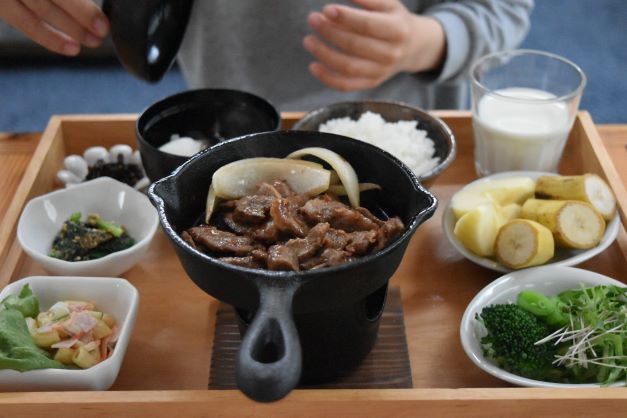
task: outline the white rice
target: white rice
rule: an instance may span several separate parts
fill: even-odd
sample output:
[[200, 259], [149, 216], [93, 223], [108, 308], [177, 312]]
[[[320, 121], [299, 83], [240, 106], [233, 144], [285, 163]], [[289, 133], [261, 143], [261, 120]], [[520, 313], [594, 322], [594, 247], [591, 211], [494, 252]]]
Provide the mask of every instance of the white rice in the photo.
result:
[[379, 114], [368, 111], [361, 115], [358, 120], [353, 120], [347, 117], [328, 120], [319, 126], [319, 131], [337, 134], [357, 139], [379, 147], [395, 156], [412, 169], [417, 177], [435, 168], [439, 162], [439, 157], [434, 157], [435, 149], [433, 141], [427, 137], [426, 131], [418, 129], [418, 121], [400, 121], [388, 124]]

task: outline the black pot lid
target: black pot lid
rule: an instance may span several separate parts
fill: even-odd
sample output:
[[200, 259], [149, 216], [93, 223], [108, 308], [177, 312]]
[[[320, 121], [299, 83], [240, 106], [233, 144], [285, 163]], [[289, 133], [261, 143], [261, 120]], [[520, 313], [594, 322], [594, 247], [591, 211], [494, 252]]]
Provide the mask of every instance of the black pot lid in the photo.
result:
[[128, 72], [141, 79], [151, 82], [158, 82], [171, 66], [179, 50], [190, 16], [193, 0], [143, 0], [139, 1], [119, 0], [104, 0], [102, 8], [110, 20], [112, 40], [119, 60]]

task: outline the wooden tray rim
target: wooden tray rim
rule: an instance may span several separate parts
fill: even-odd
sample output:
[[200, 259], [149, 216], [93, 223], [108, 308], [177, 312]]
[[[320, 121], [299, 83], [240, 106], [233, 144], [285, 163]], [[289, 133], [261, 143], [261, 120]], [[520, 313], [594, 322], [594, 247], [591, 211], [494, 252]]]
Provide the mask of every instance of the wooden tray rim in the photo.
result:
[[224, 417], [259, 416], [287, 417], [302, 416], [340, 416], [344, 417], [383, 416], [441, 416], [514, 417], [545, 416], [558, 417], [589, 416], [622, 417], [627, 403], [627, 394], [625, 388], [581, 389], [496, 388], [464, 388], [460, 389], [425, 389], [295, 390], [287, 398], [272, 404], [253, 403], [237, 390], [136, 391], [12, 393], [0, 394], [0, 417], [28, 416], [33, 417], [43, 416], [54, 410], [63, 410], [65, 414], [89, 417], [112, 416], [119, 414], [124, 417], [145, 417], [149, 409], [151, 417], [194, 416], [209, 416], [215, 414]]

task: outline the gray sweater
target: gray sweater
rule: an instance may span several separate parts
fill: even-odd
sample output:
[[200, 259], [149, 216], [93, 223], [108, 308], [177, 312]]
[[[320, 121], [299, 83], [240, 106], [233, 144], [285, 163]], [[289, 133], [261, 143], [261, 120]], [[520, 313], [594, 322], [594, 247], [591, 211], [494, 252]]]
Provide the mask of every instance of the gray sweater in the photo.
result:
[[245, 90], [268, 99], [281, 110], [305, 111], [337, 101], [364, 99], [377, 99], [402, 101], [427, 109], [463, 108], [467, 105], [468, 89], [467, 84], [469, 67], [475, 59], [491, 51], [516, 47], [523, 39], [529, 29], [529, 15], [533, 6], [533, 0], [471, 0], [451, 1], [429, 0], [404, 0], [407, 8], [418, 13], [432, 16], [442, 24], [447, 40], [447, 53], [443, 67], [437, 73], [399, 74], [373, 90], [354, 92], [339, 92], [324, 86], [308, 72], [308, 65], [314, 59], [302, 46], [302, 37], [311, 32], [305, 20], [309, 11], [320, 10], [328, 1], [314, 0], [196, 0], [178, 60], [190, 88], [212, 87]]

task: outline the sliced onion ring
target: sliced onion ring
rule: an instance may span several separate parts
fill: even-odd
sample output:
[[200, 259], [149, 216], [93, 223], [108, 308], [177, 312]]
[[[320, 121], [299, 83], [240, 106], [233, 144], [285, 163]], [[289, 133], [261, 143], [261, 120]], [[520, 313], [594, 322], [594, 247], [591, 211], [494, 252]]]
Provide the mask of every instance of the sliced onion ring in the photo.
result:
[[336, 171], [335, 170], [331, 170], [330, 183], [330, 185], [337, 185], [341, 183], [341, 181]]
[[336, 172], [345, 188], [348, 199], [352, 207], [358, 207], [360, 203], [358, 180], [357, 174], [351, 165], [340, 155], [328, 149], [319, 147], [310, 147], [294, 151], [285, 158], [298, 159], [307, 155], [311, 155], [321, 159], [330, 165]]
[[215, 193], [215, 191], [212, 184], [211, 184], [208, 191], [207, 199], [206, 204], [206, 208], [205, 223], [208, 224], [212, 214], [218, 202], [218, 199]]
[[[329, 186], [328, 193], [338, 196], [343, 196], [347, 194], [346, 190], [343, 185], [339, 184], [333, 184]], [[381, 190], [382, 188], [381, 186], [375, 183], [359, 183], [358, 188], [359, 186], [359, 192], [362, 192], [372, 190]]]
[[262, 182], [270, 182], [276, 180], [284, 180], [294, 192], [311, 196], [317, 195], [327, 190], [329, 185], [330, 171], [324, 168], [320, 164], [308, 161], [279, 158], [250, 158], [235, 161], [221, 167], [213, 174], [212, 183], [216, 197], [227, 199], [237, 199], [254, 193]]

